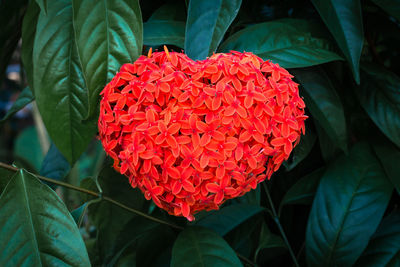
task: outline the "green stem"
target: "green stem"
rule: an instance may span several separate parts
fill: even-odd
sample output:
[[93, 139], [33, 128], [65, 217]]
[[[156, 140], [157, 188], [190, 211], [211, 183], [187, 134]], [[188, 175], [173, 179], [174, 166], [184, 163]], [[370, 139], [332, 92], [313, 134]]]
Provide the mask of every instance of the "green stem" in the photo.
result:
[[[100, 193], [83, 188], [50, 178], [38, 175], [34, 175], [41, 180], [61, 186], [70, 189], [83, 193], [99, 198], [103, 200], [111, 203], [121, 208], [153, 221], [170, 226], [171, 227], [181, 230], [183, 230], [183, 227], [170, 223], [149, 215], [133, 208], [127, 206], [109, 197], [104, 196]], [[18, 172], [20, 169], [10, 165], [0, 162], [0, 167], [11, 171]]]
[[277, 214], [271, 197], [267, 186], [265, 182], [263, 184], [269, 203], [271, 207], [273, 218], [278, 227], [278, 228], [287, 247], [289, 251], [290, 256], [291, 256], [296, 267], [299, 267], [296, 257], [290, 245], [283, 228], [279, 220], [279, 218]]

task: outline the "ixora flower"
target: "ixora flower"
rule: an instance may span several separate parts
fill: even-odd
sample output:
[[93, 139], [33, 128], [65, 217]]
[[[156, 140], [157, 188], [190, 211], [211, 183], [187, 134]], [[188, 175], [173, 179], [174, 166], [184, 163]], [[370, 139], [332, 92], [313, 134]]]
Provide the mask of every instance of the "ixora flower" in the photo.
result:
[[194, 219], [193, 214], [201, 210], [217, 209], [225, 200], [241, 196], [272, 175], [289, 156], [294, 146], [299, 142], [301, 133], [305, 132], [304, 121], [307, 117], [304, 113], [305, 105], [298, 92], [298, 84], [292, 81], [293, 76], [278, 65], [261, 59], [253, 54], [236, 52], [215, 54], [203, 61], [193, 61], [183, 53], [169, 52], [165, 48], [165, 52], [149, 52], [149, 56], [141, 56], [132, 64], [125, 64], [101, 93], [100, 116], [98, 121], [99, 137], [107, 154], [114, 159], [114, 168], [128, 177], [131, 185], [140, 189], [148, 200], [152, 199], [157, 206], [176, 216], [183, 216], [190, 220]]

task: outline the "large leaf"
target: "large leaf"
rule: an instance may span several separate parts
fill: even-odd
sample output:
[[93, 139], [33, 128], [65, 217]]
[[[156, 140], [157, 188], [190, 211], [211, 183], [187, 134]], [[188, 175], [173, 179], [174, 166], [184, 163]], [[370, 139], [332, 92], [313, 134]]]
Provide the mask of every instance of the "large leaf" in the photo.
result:
[[224, 267], [243, 266], [230, 246], [226, 242], [226, 241], [214, 232], [205, 228], [199, 227], [188, 227], [180, 233], [174, 245], [172, 252], [172, 256], [171, 267], [186, 266], [215, 266]]
[[271, 232], [268, 228], [265, 222], [264, 221], [261, 227], [260, 238], [259, 243], [254, 256], [254, 260], [256, 261], [259, 254], [264, 249], [273, 251], [274, 250], [278, 249], [279, 250], [286, 250], [287, 248], [282, 238], [272, 233]]
[[0, 124], [11, 117], [20, 110], [22, 109], [28, 104], [34, 100], [34, 95], [33, 97], [32, 92], [27, 86], [19, 95], [17, 99], [13, 104], [9, 110], [8, 110], [6, 115], [0, 120]]
[[242, 0], [191, 0], [189, 3], [187, 20], [186, 24], [185, 53], [194, 60], [202, 60], [211, 55], [215, 52], [223, 37], [228, 28], [236, 16], [240, 8]]
[[83, 122], [83, 118], [87, 115], [88, 100], [87, 91], [81, 71], [81, 65], [75, 44], [72, 17], [72, 4], [67, 0], [61, 1], [52, 1], [48, 3], [48, 11], [46, 15], [41, 11], [38, 21], [33, 51], [34, 77], [34, 87], [37, 104], [48, 132], [51, 138], [57, 147], [64, 155], [71, 165], [77, 160], [95, 134], [96, 125], [94, 120]]
[[301, 93], [305, 98], [306, 105], [315, 119], [319, 122], [319, 124], [325, 131], [333, 142], [337, 143], [342, 150], [347, 151], [347, 143], [346, 122], [343, 107], [340, 99], [332, 83], [326, 73], [319, 69], [303, 70], [298, 69], [293, 71], [296, 78], [301, 84], [303, 89]]
[[120, 68], [123, 63], [133, 63], [141, 53], [143, 36], [142, 29], [142, 20], [138, 0], [134, 0], [130, 1], [126, 0], [116, 1], [107, 0], [103, 1], [91, 0], [73, 0], [73, 12], [75, 36], [86, 84], [89, 91], [89, 110], [88, 117], [96, 113], [99, 102], [99, 93]]
[[84, 242], [74, 221], [64, 204], [58, 197], [55, 192], [42, 183], [32, 175], [24, 171], [20, 171], [13, 176], [0, 198], [0, 266], [7, 266], [86, 266], [90, 265]]
[[287, 171], [291, 171], [293, 169], [301, 162], [306, 158], [311, 151], [315, 143], [317, 138], [315, 134], [311, 129], [307, 129], [307, 133], [300, 139], [300, 143], [293, 149], [291, 157], [286, 161], [283, 164], [285, 167]]
[[242, 30], [237, 32], [228, 38], [221, 46], [219, 50], [223, 52], [228, 52], [231, 50], [252, 52], [265, 60], [270, 60], [286, 68], [305, 67], [343, 59], [333, 51], [330, 44], [327, 40], [313, 36], [312, 27], [305, 20], [298, 20], [286, 19], [284, 20], [260, 23], [247, 27]]
[[243, 222], [258, 213], [264, 210], [264, 208], [260, 206], [245, 204], [235, 204], [225, 207], [218, 211], [210, 212], [204, 217], [194, 223], [198, 226], [203, 226], [209, 228], [213, 230], [220, 235], [223, 236]]
[[36, 30], [36, 26], [40, 11], [39, 7], [35, 1], [30, 1], [30, 2], [23, 20], [22, 31], [21, 57], [26, 75], [27, 81], [31, 91], [34, 92], [33, 85], [33, 49]]
[[47, 0], [36, 0], [37, 6], [38, 4], [40, 8], [43, 12], [44, 11], [45, 14], [47, 14]]
[[[35, 172], [39, 171], [44, 156], [42, 152], [36, 128], [33, 125], [24, 129], [17, 137], [15, 141], [13, 152], [16, 158], [17, 162], [21, 159], [29, 163], [29, 167], [33, 167]], [[23, 161], [18, 163], [24, 163]], [[28, 166], [23, 165], [26, 167]]]
[[143, 42], [144, 45], [153, 46], [159, 46], [165, 44], [174, 45], [182, 48], [184, 47], [185, 33], [185, 23], [180, 21], [164, 20], [148, 20], [143, 26], [144, 37]]
[[309, 266], [351, 266], [355, 262], [367, 245], [370, 238], [377, 228], [390, 199], [393, 187], [386, 178], [383, 170], [367, 144], [362, 143], [354, 146], [347, 156], [343, 156], [329, 166], [322, 178], [316, 193], [311, 211], [309, 216], [306, 234], [306, 258]]
[[3, 168], [0, 167], [0, 196], [1, 194], [12, 177], [13, 177], [14, 173], [14, 172], [7, 169]]
[[360, 58], [362, 50], [364, 37], [360, 0], [354, 0], [350, 1], [346, 0], [312, 0], [312, 2], [318, 11], [321, 17], [334, 37], [338, 45], [342, 51], [350, 65], [354, 77], [357, 83], [360, 83], [359, 66]]
[[154, 11], [154, 12], [147, 21], [157, 20], [156, 21], [162, 20], [173, 21], [180, 21], [185, 22], [186, 20], [186, 10], [184, 1], [171, 1], [166, 4], [162, 5], [161, 7]]
[[356, 88], [356, 92], [360, 102], [363, 107], [373, 121], [388, 138], [400, 148], [400, 92], [399, 90], [400, 78], [393, 73], [371, 65], [363, 65], [362, 80], [361, 86]]
[[400, 266], [400, 215], [399, 210], [384, 219], [378, 228], [376, 232], [372, 237], [366, 249], [363, 253], [359, 260], [357, 261], [356, 266], [362, 266], [364, 267], [369, 266], [373, 267], [374, 266]]
[[381, 7], [382, 9], [395, 18], [399, 21], [400, 21], [400, 1], [398, 0], [372, 0], [375, 4]]
[[59, 180], [63, 180], [65, 177], [69, 172], [71, 168], [68, 162], [65, 158], [53, 143], [52, 143], [42, 163], [40, 171], [40, 175], [54, 179]]

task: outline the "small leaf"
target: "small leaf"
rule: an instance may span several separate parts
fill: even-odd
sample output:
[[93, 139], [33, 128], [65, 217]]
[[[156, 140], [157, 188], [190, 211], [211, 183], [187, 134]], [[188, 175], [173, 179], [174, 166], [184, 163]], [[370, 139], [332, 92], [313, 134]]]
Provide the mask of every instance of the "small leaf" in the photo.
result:
[[60, 181], [64, 179], [69, 172], [71, 168], [68, 162], [65, 158], [53, 143], [51, 143], [50, 147], [42, 163], [42, 165], [40, 171], [40, 175], [54, 179]]
[[231, 1], [227, 0], [191, 0], [189, 3], [187, 20], [186, 24], [185, 53], [194, 60], [202, 60], [216, 51], [218, 46], [222, 40], [226, 31], [236, 16], [241, 6], [241, 0], [235, 0]]
[[319, 13], [322, 19], [335, 39], [338, 45], [344, 54], [349, 63], [355, 79], [358, 84], [360, 83], [359, 65], [364, 39], [361, 4], [360, 6], [360, 0], [347, 1], [349, 0], [312, 0], [312, 2]]
[[373, 2], [380, 7], [386, 12], [390, 15], [397, 19], [399, 22], [400, 20], [400, 1], [396, 0], [372, 0], [372, 2]]
[[[329, 42], [324, 39], [313, 36], [313, 33], [305, 30], [311, 30], [312, 26], [307, 26], [307, 22], [303, 20], [296, 20], [287, 19], [261, 23], [249, 26], [242, 30], [237, 32], [231, 36], [220, 46], [219, 51], [224, 52], [228, 52], [232, 50], [239, 51], [246, 51], [251, 52], [259, 56], [265, 60], [270, 60], [274, 63], [278, 63], [281, 67], [288, 68], [305, 67], [343, 59], [333, 51]], [[295, 26], [300, 25], [300, 27]]]
[[362, 65], [362, 81], [361, 85], [355, 89], [360, 102], [363, 107], [373, 121], [388, 138], [400, 148], [400, 94], [399, 90], [400, 78], [395, 74], [372, 65]]
[[4, 117], [0, 120], [0, 124], [11, 117], [20, 110], [22, 109], [28, 104], [34, 100], [34, 95], [33, 97], [32, 92], [27, 86], [19, 95], [17, 99], [13, 104]]
[[190, 266], [215, 266], [224, 267], [243, 266], [233, 250], [226, 242], [226, 241], [214, 232], [202, 227], [187, 227], [178, 236], [173, 247], [172, 254], [171, 267]]
[[283, 206], [290, 204], [311, 204], [321, 178], [326, 168], [320, 168], [301, 178], [287, 191], [282, 200], [280, 204], [279, 210], [279, 214], [280, 214]]
[[300, 139], [300, 143], [293, 149], [292, 154], [288, 161], [285, 161], [283, 164], [288, 172], [292, 170], [301, 162], [306, 158], [311, 151], [315, 143], [317, 138], [313, 131], [311, 129], [307, 129], [307, 133]]
[[90, 121], [82, 121], [87, 114], [88, 101], [87, 91], [80, 67], [81, 65], [75, 44], [72, 19], [72, 7], [70, 1], [65, 0], [61, 1], [50, 1], [48, 4], [48, 11], [46, 16], [42, 10], [38, 20], [33, 51], [34, 75], [34, 87], [37, 104], [45, 125], [50, 136], [57, 147], [63, 154], [71, 165], [75, 162], [86, 148], [96, 132], [96, 122], [94, 119]]
[[0, 266], [22, 266], [26, 265], [39, 266], [53, 266], [57, 265], [82, 266], [89, 266], [90, 264], [86, 248], [79, 231], [73, 219], [62, 201], [60, 200], [55, 192], [42, 183], [34, 176], [22, 170], [15, 174], [0, 197], [0, 233], [1, 237], [0, 242]]
[[302, 70], [298, 69], [293, 71], [294, 75], [301, 85], [301, 94], [304, 95], [306, 104], [312, 115], [319, 123], [319, 124], [325, 131], [333, 142], [338, 143], [338, 145], [343, 151], [347, 151], [347, 139], [345, 115], [341, 101], [332, 83], [326, 73], [319, 69], [313, 70]]
[[83, 71], [83, 76], [89, 92], [89, 109], [87, 118], [95, 114], [99, 103], [99, 93], [112, 78], [124, 63], [131, 63], [135, 61], [142, 51], [143, 32], [142, 31], [142, 19], [138, 0], [134, 0], [130, 1], [126, 0], [116, 1], [107, 0], [103, 1], [91, 0], [73, 0], [73, 22], [77, 45]]
[[357, 262], [355, 266], [361, 266], [365, 267], [370, 266], [400, 266], [400, 215], [399, 211], [397, 211], [384, 218], [381, 223], [376, 232], [372, 237], [367, 247]]
[[336, 161], [329, 165], [319, 184], [308, 220], [306, 235], [306, 259], [309, 266], [349, 266], [353, 265], [367, 245], [370, 238], [376, 230], [389, 202], [393, 187], [386, 178], [383, 170], [367, 144], [359, 143], [354, 146], [347, 156], [342, 156]]
[[150, 46], [160, 46], [165, 44], [174, 45], [182, 48], [184, 47], [185, 31], [185, 24], [184, 22], [168, 20], [150, 20], [143, 24], [144, 37], [143, 44]]
[[266, 249], [278, 248], [287, 249], [285, 244], [282, 239], [282, 238], [270, 232], [270, 231], [265, 223], [266, 222], [263, 222], [261, 228], [259, 245], [258, 246], [255, 253], [254, 260], [256, 261], [259, 254], [261, 250]]
[[260, 206], [245, 204], [234, 204], [223, 208], [218, 211], [210, 212], [204, 217], [195, 222], [195, 225], [200, 226], [206, 227], [213, 230], [221, 236], [223, 236], [243, 222], [253, 216], [264, 210], [264, 208]]
[[81, 224], [84, 216], [86, 212], [88, 205], [88, 203], [85, 203], [83, 204], [77, 208], [75, 210], [71, 211], [71, 215], [73, 218], [77, 226], [80, 227]]

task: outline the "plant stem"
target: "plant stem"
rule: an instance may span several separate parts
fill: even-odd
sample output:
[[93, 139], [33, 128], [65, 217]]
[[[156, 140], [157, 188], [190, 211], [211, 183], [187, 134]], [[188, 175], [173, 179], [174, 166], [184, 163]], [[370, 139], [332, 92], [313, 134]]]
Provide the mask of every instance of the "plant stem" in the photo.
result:
[[271, 197], [267, 186], [265, 182], [263, 184], [269, 203], [271, 207], [273, 218], [278, 227], [278, 228], [287, 247], [289, 251], [290, 256], [291, 256], [296, 267], [299, 267], [296, 257], [290, 245], [283, 228], [281, 224], [280, 223], [279, 218], [277, 214]]
[[[38, 175], [34, 175], [41, 180], [61, 186], [70, 189], [96, 197], [113, 204], [121, 208], [153, 221], [170, 226], [171, 227], [181, 230], [183, 230], [183, 227], [162, 220], [147, 214], [140, 211], [127, 206], [109, 197], [104, 196], [100, 193], [83, 188], [50, 178]], [[0, 167], [12, 171], [16, 172], [20, 171], [20, 169], [10, 165], [0, 162]]]
[[252, 266], [258, 266], [257, 264], [249, 259], [242, 255], [237, 252], [236, 253], [239, 259], [243, 260], [243, 261]]

